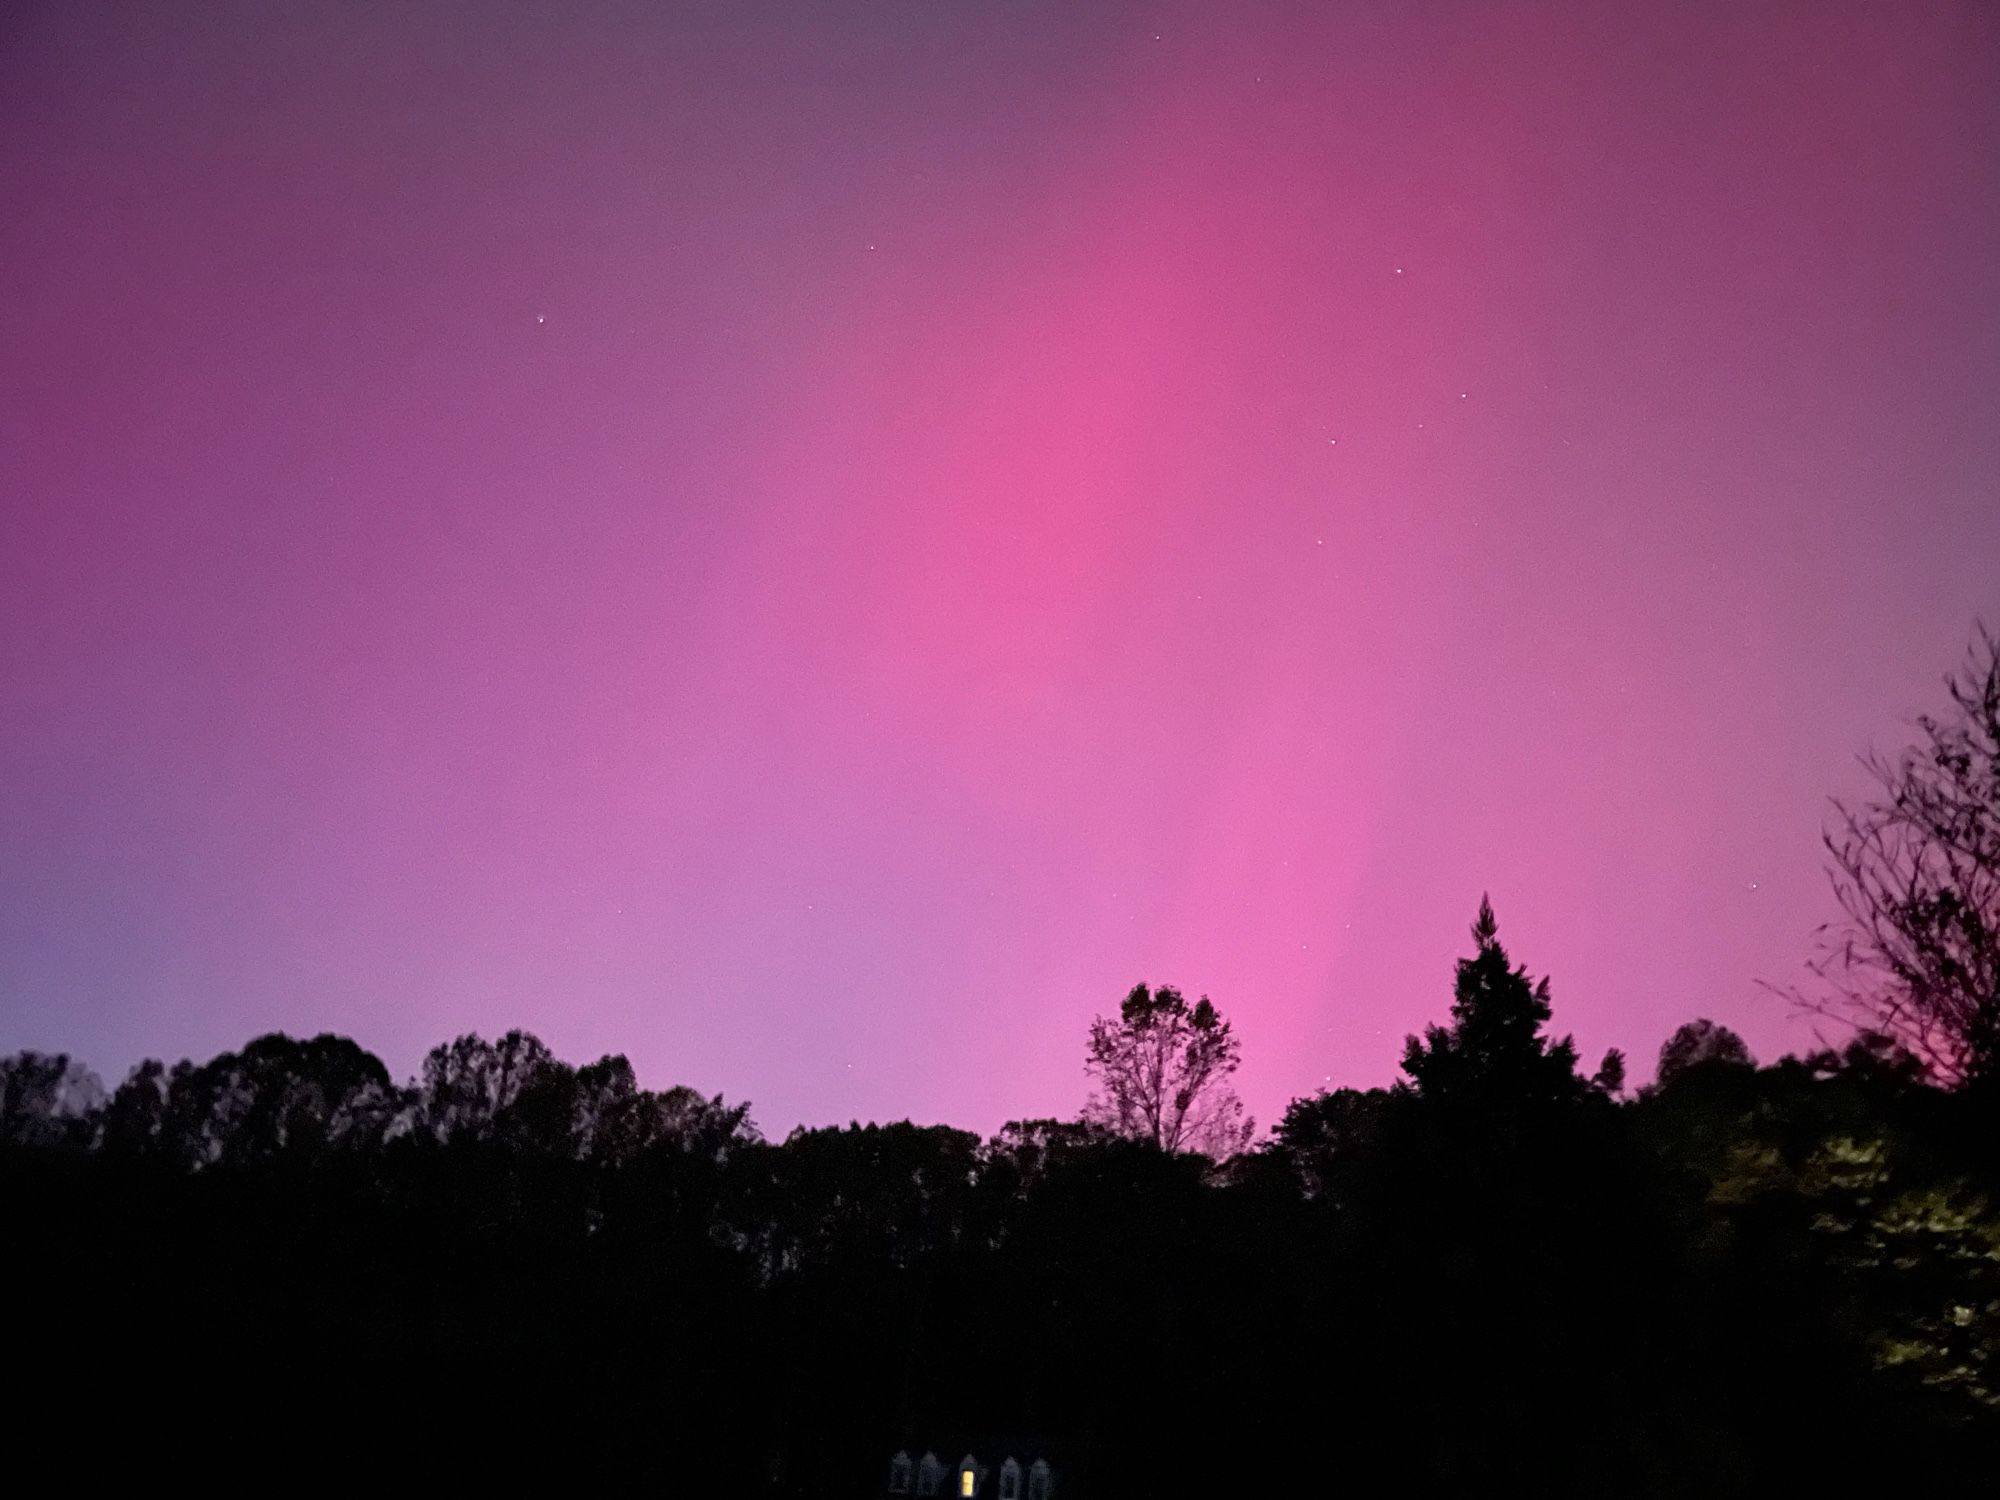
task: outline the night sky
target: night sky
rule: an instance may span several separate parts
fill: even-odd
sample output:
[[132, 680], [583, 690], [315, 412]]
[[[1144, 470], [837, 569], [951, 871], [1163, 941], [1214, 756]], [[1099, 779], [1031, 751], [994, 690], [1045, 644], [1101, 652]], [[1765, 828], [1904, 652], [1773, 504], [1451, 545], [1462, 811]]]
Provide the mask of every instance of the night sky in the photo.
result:
[[1086, 1023], [1141, 979], [1213, 995], [1245, 1043], [1241, 1090], [1260, 1120], [1321, 1083], [1388, 1083], [1404, 1033], [1442, 1017], [1481, 891], [1587, 1057], [1626, 1047], [1639, 1079], [1678, 1022], [1712, 1015], [1769, 1057], [1812, 1038], [1756, 981], [1792, 982], [1830, 905], [1817, 844], [1826, 795], [1859, 785], [1854, 752], [1894, 744], [2000, 599], [2000, 18], [1991, 4], [884, 4], [8, 4], [0, 21], [0, 1046], [76, 1052], [113, 1080], [143, 1054], [204, 1057], [265, 1030], [348, 1032], [405, 1075], [436, 1040], [523, 1025], [573, 1060], [624, 1050], [644, 1081], [750, 1098], [762, 1126], [911, 1117], [974, 1127], [1079, 1108]]

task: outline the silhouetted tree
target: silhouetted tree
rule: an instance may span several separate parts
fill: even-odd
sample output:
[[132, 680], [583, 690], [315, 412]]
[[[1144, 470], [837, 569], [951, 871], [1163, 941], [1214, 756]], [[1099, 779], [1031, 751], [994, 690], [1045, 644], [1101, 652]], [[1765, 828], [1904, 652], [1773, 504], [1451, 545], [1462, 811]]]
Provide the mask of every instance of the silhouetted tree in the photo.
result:
[[1229, 1024], [1205, 995], [1191, 1007], [1178, 990], [1164, 986], [1156, 991], [1141, 982], [1127, 995], [1116, 1018], [1097, 1017], [1091, 1025], [1086, 1070], [1097, 1086], [1085, 1110], [1085, 1118], [1128, 1138], [1150, 1141], [1168, 1152], [1194, 1151], [1221, 1161], [1244, 1149], [1255, 1130], [1228, 1081], [1240, 1062], [1240, 1047]]
[[303, 1041], [276, 1032], [253, 1039], [238, 1052], [226, 1052], [199, 1066], [185, 1060], [169, 1068], [154, 1058], [138, 1064], [97, 1115], [104, 1148], [119, 1155], [155, 1156], [187, 1169], [262, 1161], [282, 1153], [313, 1155], [336, 1149], [362, 1152], [379, 1144], [405, 1102], [381, 1061], [347, 1038], [325, 1034]]
[[636, 1161], [649, 1153], [666, 1152], [721, 1165], [735, 1149], [761, 1142], [747, 1103], [727, 1104], [721, 1095], [706, 1097], [684, 1085], [657, 1092], [627, 1086], [631, 1068], [623, 1057], [609, 1057], [578, 1071], [577, 1152], [580, 1158], [615, 1165]]
[[468, 1034], [433, 1049], [424, 1059], [418, 1099], [420, 1117], [426, 1129], [440, 1142], [494, 1139], [525, 1102], [547, 1114], [556, 1082], [552, 1075], [566, 1070], [537, 1037], [513, 1029], [491, 1044], [476, 1034]]
[[580, 1160], [615, 1163], [628, 1160], [649, 1143], [645, 1133], [646, 1117], [641, 1105], [644, 1098], [629, 1060], [622, 1055], [606, 1055], [595, 1062], [576, 1069], [571, 1093], [572, 1113], [570, 1132], [575, 1153]]
[[1921, 1086], [1930, 1073], [1924, 1061], [1903, 1047], [1894, 1036], [1865, 1028], [1852, 1036], [1841, 1049], [1820, 1048], [1799, 1059], [1785, 1060], [1815, 1077], [1860, 1080], [1886, 1091], [1905, 1092]]
[[984, 1145], [982, 1174], [987, 1182], [1011, 1193], [1026, 1193], [1048, 1180], [1049, 1176], [1115, 1138], [1104, 1126], [1085, 1120], [1035, 1119], [1008, 1122]]
[[1862, 758], [1878, 789], [1871, 799], [1856, 803], [1834, 801], [1834, 826], [1825, 836], [1830, 878], [1845, 919], [1826, 929], [1811, 968], [1830, 988], [1830, 996], [1806, 1001], [1893, 1037], [1949, 1085], [1992, 1082], [2000, 1088], [2000, 639], [1980, 626], [1962, 669], [1944, 678], [1952, 707], [1942, 716], [1920, 715], [1914, 723], [1921, 739], [1893, 759], [1874, 752]]
[[1551, 1017], [1547, 978], [1531, 983], [1524, 969], [1512, 966], [1497, 939], [1497, 923], [1489, 900], [1483, 898], [1473, 929], [1476, 954], [1458, 963], [1450, 1023], [1426, 1027], [1424, 1036], [1407, 1038], [1402, 1065], [1409, 1082], [1402, 1086], [1429, 1101], [1476, 1106], [1511, 1106], [1569, 1102], [1582, 1097], [1586, 1087], [1577, 1072], [1577, 1054], [1570, 1037], [1550, 1041], [1541, 1030]]
[[1748, 1047], [1734, 1031], [1705, 1017], [1681, 1025], [1660, 1048], [1656, 1072], [1656, 1083], [1664, 1087], [1687, 1068], [1703, 1065], [1754, 1067], [1755, 1061]]
[[34, 1147], [81, 1142], [88, 1130], [88, 1119], [105, 1100], [104, 1088], [93, 1072], [65, 1055], [24, 1051], [0, 1059], [0, 1144]]
[[[1641, 1453], [1673, 1449], [1666, 1399], [1684, 1355], [1673, 1321], [1662, 1316], [1674, 1242], [1656, 1210], [1650, 1164], [1622, 1127], [1617, 1055], [1592, 1080], [1581, 1075], [1571, 1039], [1550, 1036], [1549, 981], [1532, 979], [1502, 948], [1491, 902], [1482, 898], [1472, 932], [1474, 952], [1456, 963], [1449, 1020], [1406, 1040], [1403, 1081], [1391, 1091], [1374, 1169], [1363, 1176], [1364, 1203], [1344, 1220], [1357, 1291], [1344, 1316], [1375, 1365], [1375, 1379], [1353, 1395], [1370, 1427], [1401, 1422], [1398, 1412], [1429, 1412], [1430, 1452], [1419, 1491], [1473, 1494], [1496, 1472], [1533, 1493], [1590, 1493]], [[1577, 1440], [1560, 1451], [1525, 1448], [1521, 1437], [1553, 1409], [1563, 1410]], [[1649, 1348], [1649, 1365], [1608, 1357], [1607, 1326]], [[1697, 1488], [1676, 1472], [1671, 1483]]]
[[758, 1180], [754, 1212], [744, 1227], [761, 1229], [760, 1257], [767, 1277], [833, 1264], [908, 1266], [958, 1241], [964, 1231], [979, 1167], [979, 1137], [953, 1128], [902, 1123], [795, 1130], [780, 1148], [768, 1148], [745, 1160], [745, 1172]]
[[1385, 1090], [1342, 1088], [1292, 1100], [1263, 1151], [1288, 1166], [1308, 1198], [1322, 1198], [1340, 1206], [1349, 1196], [1356, 1176], [1364, 1170], [1378, 1146], [1390, 1097]]
[[377, 1142], [401, 1101], [382, 1062], [347, 1038], [325, 1034], [303, 1041], [276, 1032], [252, 1040], [237, 1053], [226, 1053], [175, 1080], [173, 1088], [185, 1097], [170, 1101], [170, 1112], [183, 1124], [191, 1157], [201, 1163], [261, 1161], [282, 1152], [315, 1153], [335, 1148], [366, 1149]]
[[[105, 1104], [99, 1118], [101, 1145], [110, 1153], [121, 1156], [150, 1156], [164, 1151], [163, 1134], [172, 1075], [161, 1059], [147, 1058], [135, 1066]], [[193, 1064], [183, 1061], [175, 1071], [191, 1070]]]
[[1607, 1051], [1591, 1081], [1592, 1087], [1600, 1093], [1614, 1098], [1624, 1090], [1626, 1078], [1626, 1060], [1622, 1050], [1614, 1048]]
[[[15, 1300], [8, 1335], [35, 1363], [9, 1418], [50, 1425], [88, 1398], [156, 1447], [227, 1409], [241, 1458], [283, 1473], [309, 1430], [330, 1468], [400, 1462], [453, 1489], [539, 1482], [789, 1496], [860, 1492], [887, 1452], [916, 1441], [985, 1452], [973, 1428], [1045, 1439], [1078, 1496], [1202, 1493], [1297, 1475], [1289, 1441], [1332, 1413], [1370, 1439], [1342, 1471], [1369, 1488], [1468, 1494], [1498, 1476], [1545, 1496], [1889, 1492], [1972, 1492], [2000, 1455], [2000, 1159], [1972, 1093], [1937, 1089], [1913, 1057], [1882, 1034], [1757, 1070], [1716, 1026], [1692, 1026], [1659, 1085], [1623, 1100], [1613, 1054], [1586, 1080], [1567, 1042], [1548, 1038], [1548, 990], [1508, 960], [1485, 902], [1447, 1022], [1410, 1041], [1407, 1081], [1393, 1090], [1332, 1090], [1292, 1102], [1264, 1148], [1216, 1163], [1092, 1121], [1012, 1121], [988, 1141], [944, 1127], [854, 1125], [761, 1142], [745, 1108], [681, 1088], [649, 1092], [620, 1055], [573, 1067], [524, 1033], [439, 1047], [409, 1089], [346, 1038], [264, 1036], [204, 1063], [145, 1061], [94, 1110], [65, 1059], [25, 1056], [0, 1062], [0, 1202]], [[132, 1396], [102, 1370], [138, 1326], [166, 1374]], [[531, 1445], [450, 1440], [479, 1426], [536, 1433]], [[1840, 1445], [1799, 1442], [1815, 1421], [1838, 1425]], [[1564, 1414], [1562, 1443], [1532, 1442], [1552, 1410]]]

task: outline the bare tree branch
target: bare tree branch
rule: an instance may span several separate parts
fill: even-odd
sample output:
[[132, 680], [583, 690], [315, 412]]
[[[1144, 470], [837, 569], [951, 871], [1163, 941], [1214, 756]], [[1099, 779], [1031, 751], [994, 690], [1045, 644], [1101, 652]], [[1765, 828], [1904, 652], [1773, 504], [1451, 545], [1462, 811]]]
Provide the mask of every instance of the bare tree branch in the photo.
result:
[[1178, 991], [1166, 986], [1154, 991], [1141, 983], [1127, 995], [1116, 1018], [1098, 1016], [1091, 1025], [1086, 1070], [1098, 1086], [1085, 1109], [1085, 1119], [1130, 1138], [1150, 1140], [1169, 1152], [1194, 1151], [1221, 1160], [1243, 1150], [1255, 1128], [1227, 1081], [1238, 1065], [1241, 1051], [1230, 1026], [1206, 996], [1191, 1006]]
[[1942, 716], [1921, 715], [1913, 722], [1919, 738], [1894, 758], [1873, 751], [1860, 759], [1876, 786], [1873, 796], [1855, 804], [1835, 798], [1824, 842], [1831, 886], [1844, 916], [1820, 929], [1808, 968], [1822, 985], [1818, 993], [1787, 992], [1804, 1009], [1887, 1035], [1918, 1057], [1937, 1080], [1953, 1086], [2000, 1080], [2000, 639], [1980, 624], [1962, 668], [1944, 679], [1953, 708]]

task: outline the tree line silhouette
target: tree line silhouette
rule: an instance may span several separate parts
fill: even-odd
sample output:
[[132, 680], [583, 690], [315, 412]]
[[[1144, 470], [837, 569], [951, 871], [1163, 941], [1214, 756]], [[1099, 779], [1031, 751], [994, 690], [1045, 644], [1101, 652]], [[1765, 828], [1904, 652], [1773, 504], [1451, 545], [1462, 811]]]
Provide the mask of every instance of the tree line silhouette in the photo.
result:
[[407, 1087], [347, 1038], [265, 1036], [201, 1065], [143, 1063], [109, 1095], [69, 1059], [21, 1053], [0, 1063], [0, 1165], [11, 1243], [15, 1361], [54, 1416], [95, 1409], [156, 1460], [218, 1430], [257, 1462], [417, 1472], [458, 1484], [547, 1474], [589, 1483], [721, 1484], [741, 1493], [862, 1495], [908, 1432], [1003, 1427], [1049, 1446], [1078, 1495], [1179, 1494], [1312, 1468], [1429, 1493], [1470, 1493], [1506, 1474], [1556, 1494], [1735, 1494], [1784, 1485], [1936, 1482], [1992, 1461], [2000, 1400], [2000, 1152], [1978, 1097], [1935, 1087], [1915, 1059], [1881, 1036], [1760, 1069], [1726, 1028], [1693, 1022], [1663, 1047], [1658, 1083], [1627, 1099], [1548, 1033], [1549, 993], [1509, 960], [1483, 905], [1447, 1021], [1411, 1039], [1398, 1085], [1297, 1099], [1261, 1146], [1219, 1162], [1097, 1121], [1017, 1121], [991, 1137], [912, 1123], [795, 1130], [782, 1144], [762, 1140], [741, 1103], [639, 1087], [623, 1057], [572, 1068], [523, 1032], [438, 1046]]
[[337, 1483], [685, 1492], [818, 1496], [880, 1494], [891, 1451], [1004, 1432], [1054, 1459], [1061, 1495], [1177, 1496], [1282, 1486], [1464, 1496], [1526, 1485], [1542, 1495], [1851, 1494], [1988, 1481], [2000, 1454], [2000, 1109], [1995, 1102], [1992, 892], [1971, 878], [2000, 804], [2000, 695], [1970, 674], [1957, 727], [1925, 725], [1933, 750], [1891, 773], [1883, 808], [1921, 819], [1909, 779], [1938, 775], [1968, 791], [1935, 819], [1956, 866], [1908, 832], [1855, 839], [1883, 810], [1853, 812], [1829, 846], [1863, 917], [1846, 951], [1860, 965], [1875, 930], [1900, 962], [1848, 1043], [1761, 1067], [1733, 1032], [1697, 1019], [1665, 1041], [1653, 1083], [1629, 1092], [1617, 1052], [1588, 1074], [1553, 1022], [1549, 985], [1513, 962], [1483, 901], [1444, 1018], [1409, 1039], [1395, 1085], [1297, 1098], [1260, 1142], [1228, 1088], [1239, 1048], [1214, 1003], [1142, 985], [1090, 1029], [1085, 1064], [1097, 1090], [1080, 1119], [1014, 1121], [992, 1136], [908, 1123], [800, 1130], [765, 1141], [742, 1102], [641, 1086], [622, 1056], [573, 1067], [523, 1031], [439, 1045], [407, 1084], [349, 1038], [264, 1036], [204, 1063], [144, 1061], [112, 1091], [64, 1055], [0, 1058], [0, 1197], [8, 1275], [10, 1472], [268, 1487]]

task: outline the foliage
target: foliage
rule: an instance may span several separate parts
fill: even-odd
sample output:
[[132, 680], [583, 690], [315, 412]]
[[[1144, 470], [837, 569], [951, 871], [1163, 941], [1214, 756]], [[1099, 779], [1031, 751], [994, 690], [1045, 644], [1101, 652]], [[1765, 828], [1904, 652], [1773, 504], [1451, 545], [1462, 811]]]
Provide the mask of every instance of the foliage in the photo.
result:
[[1578, 1075], [1576, 1048], [1569, 1037], [1552, 1040], [1541, 1032], [1551, 1017], [1548, 980], [1530, 981], [1524, 969], [1512, 966], [1497, 937], [1497, 923], [1489, 900], [1483, 899], [1472, 930], [1476, 954], [1458, 963], [1449, 1024], [1427, 1026], [1422, 1039], [1412, 1035], [1406, 1042], [1402, 1065], [1408, 1081], [1399, 1086], [1430, 1101], [1490, 1116], [1580, 1100], [1586, 1087]]
[[1220, 1161], [1244, 1150], [1255, 1130], [1228, 1082], [1240, 1063], [1240, 1047], [1228, 1022], [1205, 995], [1191, 1006], [1176, 988], [1162, 987], [1156, 991], [1141, 983], [1128, 993], [1116, 1018], [1098, 1017], [1090, 1028], [1087, 1069], [1097, 1088], [1086, 1108], [1086, 1118], [1124, 1137], [1149, 1141], [1169, 1152], [1193, 1151]]
[[96, 1075], [64, 1054], [52, 1055], [26, 1051], [0, 1059], [0, 1146], [43, 1148], [79, 1143], [89, 1135], [89, 1118], [104, 1102], [104, 1090]]
[[[12, 1414], [25, 1432], [89, 1407], [146, 1455], [231, 1413], [231, 1462], [355, 1484], [384, 1472], [438, 1488], [640, 1485], [783, 1496], [863, 1492], [887, 1453], [923, 1434], [1006, 1431], [1058, 1456], [1066, 1494], [1105, 1497], [1192, 1493], [1291, 1480], [1298, 1433], [1365, 1434], [1341, 1467], [1351, 1484], [1421, 1494], [1468, 1494], [1503, 1478], [1536, 1494], [1661, 1496], [1968, 1488], [2000, 1455], [2000, 1156], [1977, 1098], [1939, 1089], [1919, 1061], [1882, 1034], [1759, 1069], [1720, 1027], [1682, 1027], [1656, 1085], [1628, 1099], [1611, 1065], [1585, 1080], [1566, 1039], [1552, 1038], [1549, 989], [1507, 958], [1485, 903], [1445, 1022], [1410, 1040], [1402, 1084], [1294, 1099], [1265, 1144], [1224, 1164], [1105, 1119], [1012, 1121], [990, 1137], [909, 1122], [758, 1134], [745, 1107], [679, 1087], [647, 1091], [622, 1056], [572, 1066], [526, 1033], [460, 1037], [432, 1051], [407, 1085], [347, 1038], [266, 1036], [203, 1063], [142, 1062], [108, 1098], [70, 1060], [26, 1053], [0, 1061], [0, 1191], [18, 1300], [9, 1328], [33, 1380]], [[1226, 1079], [1236, 1051], [1221, 1017], [1142, 986], [1127, 1035], [1157, 1045], [1165, 1077]], [[1206, 1072], [1173, 1073], [1193, 1041], [1210, 1048]]]
[[1344, 1204], [1351, 1200], [1358, 1181], [1377, 1151], [1389, 1100], [1387, 1091], [1343, 1088], [1294, 1099], [1275, 1128], [1264, 1152], [1285, 1165], [1306, 1197]]
[[1754, 1067], [1754, 1059], [1748, 1047], [1737, 1034], [1728, 1028], [1705, 1018], [1698, 1018], [1679, 1027], [1660, 1049], [1656, 1071], [1656, 1083], [1664, 1087], [1689, 1068], [1701, 1066]]

